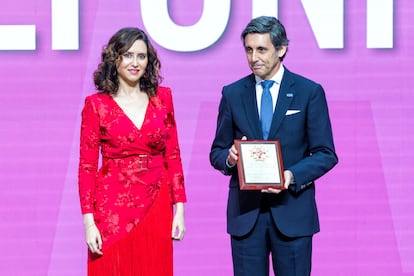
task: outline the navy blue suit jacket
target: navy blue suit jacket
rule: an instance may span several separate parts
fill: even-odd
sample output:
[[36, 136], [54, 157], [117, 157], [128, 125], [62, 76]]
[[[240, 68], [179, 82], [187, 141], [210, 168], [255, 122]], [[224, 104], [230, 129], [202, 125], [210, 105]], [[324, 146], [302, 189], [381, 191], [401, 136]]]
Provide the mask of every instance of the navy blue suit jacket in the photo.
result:
[[[283, 234], [290, 237], [309, 236], [319, 231], [319, 222], [315, 198], [315, 188], [314, 181], [331, 169], [338, 161], [334, 147], [331, 125], [324, 91], [321, 85], [285, 69], [280, 88], [268, 140], [280, 140], [283, 163], [284, 169], [292, 171], [296, 184], [290, 185], [289, 189], [277, 194], [271, 195], [271, 211], [275, 224]], [[213, 167], [227, 175], [231, 175], [229, 190], [227, 212], [227, 230], [229, 234], [237, 236], [246, 235], [253, 228], [259, 212], [261, 199], [263, 195], [260, 191], [248, 191], [239, 189], [239, 185], [237, 167], [229, 168], [225, 165], [229, 149], [233, 144], [235, 139], [241, 139], [244, 135], [250, 140], [263, 139], [257, 107], [255, 84], [255, 76], [251, 74], [229, 85], [223, 87], [217, 123], [216, 135], [211, 148], [210, 161]]]

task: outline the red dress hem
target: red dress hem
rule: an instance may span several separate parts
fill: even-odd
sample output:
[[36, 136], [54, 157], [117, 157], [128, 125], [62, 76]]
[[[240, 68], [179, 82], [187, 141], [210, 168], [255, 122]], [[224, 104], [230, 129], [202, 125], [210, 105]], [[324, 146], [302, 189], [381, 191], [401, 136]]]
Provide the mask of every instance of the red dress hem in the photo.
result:
[[170, 199], [168, 183], [164, 180], [160, 189], [159, 193], [150, 210], [142, 220], [128, 235], [121, 238], [104, 251], [102, 256], [92, 255], [89, 251], [88, 270], [88, 276], [133, 276], [173, 276], [173, 256], [172, 252], [173, 248], [171, 235], [172, 223], [172, 207]]

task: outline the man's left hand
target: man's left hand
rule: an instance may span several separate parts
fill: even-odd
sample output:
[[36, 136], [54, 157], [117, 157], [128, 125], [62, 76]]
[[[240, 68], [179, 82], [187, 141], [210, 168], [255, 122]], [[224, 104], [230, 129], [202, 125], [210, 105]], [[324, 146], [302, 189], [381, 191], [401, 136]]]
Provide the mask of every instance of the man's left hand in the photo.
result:
[[[293, 182], [294, 179], [293, 174], [290, 170], [285, 170], [284, 173], [284, 185], [285, 189], [288, 189], [289, 185]], [[268, 189], [262, 189], [261, 192], [268, 193], [273, 193], [278, 194], [284, 190], [282, 189], [266, 188]]]

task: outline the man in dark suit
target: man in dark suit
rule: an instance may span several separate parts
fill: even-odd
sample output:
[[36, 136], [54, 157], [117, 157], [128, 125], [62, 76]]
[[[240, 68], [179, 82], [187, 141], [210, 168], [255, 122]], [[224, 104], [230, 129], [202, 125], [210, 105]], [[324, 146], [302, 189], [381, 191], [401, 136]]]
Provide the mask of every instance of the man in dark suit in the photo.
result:
[[[261, 276], [269, 275], [269, 257], [271, 252], [273, 269], [277, 276], [311, 275], [312, 236], [319, 231], [319, 223], [315, 199], [315, 181], [335, 166], [338, 161], [335, 151], [326, 98], [322, 86], [310, 80], [291, 72], [281, 64], [288, 48], [288, 41], [284, 27], [276, 18], [263, 16], [251, 20], [241, 35], [249, 66], [253, 73], [229, 85], [223, 87], [217, 123], [216, 135], [211, 148], [210, 159], [212, 166], [226, 175], [231, 175], [227, 211], [227, 229], [231, 239], [234, 275], [241, 276]], [[234, 139], [263, 140], [280, 140], [284, 171], [284, 190], [270, 188], [257, 191], [240, 190], [236, 163], [239, 156], [234, 144]], [[270, 121], [265, 123], [264, 105], [265, 97], [270, 104]], [[265, 95], [266, 90], [270, 92], [271, 96]]]

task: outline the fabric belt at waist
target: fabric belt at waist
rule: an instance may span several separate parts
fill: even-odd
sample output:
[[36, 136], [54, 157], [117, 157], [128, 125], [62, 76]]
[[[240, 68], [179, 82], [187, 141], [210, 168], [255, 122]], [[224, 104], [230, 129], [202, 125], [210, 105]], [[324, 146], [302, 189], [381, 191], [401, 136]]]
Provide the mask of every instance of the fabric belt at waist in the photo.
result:
[[112, 161], [116, 164], [120, 166], [126, 166], [134, 168], [140, 170], [146, 170], [151, 168], [162, 167], [164, 163], [164, 159], [162, 154], [155, 155], [147, 154], [138, 154], [120, 158], [105, 158], [105, 162]]

